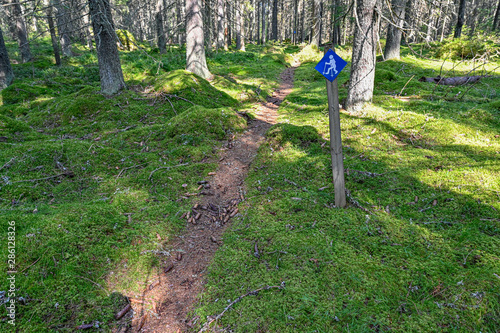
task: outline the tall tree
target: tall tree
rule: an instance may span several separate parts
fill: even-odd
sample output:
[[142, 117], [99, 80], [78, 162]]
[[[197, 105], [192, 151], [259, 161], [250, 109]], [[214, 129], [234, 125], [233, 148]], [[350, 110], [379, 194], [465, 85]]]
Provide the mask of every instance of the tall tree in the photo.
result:
[[2, 90], [11, 84], [14, 78], [14, 76], [10, 61], [8, 54], [3, 37], [3, 33], [0, 27], [0, 90]]
[[376, 47], [378, 35], [378, 17], [376, 9], [377, 0], [358, 0], [357, 4], [354, 8], [357, 19], [357, 23], [355, 27], [352, 56], [351, 74], [349, 84], [346, 102], [346, 110], [353, 112], [357, 112], [361, 110], [365, 103], [371, 101], [373, 96], [374, 83], [376, 59]]
[[272, 17], [271, 23], [272, 25], [271, 31], [272, 29], [271, 38], [271, 39], [275, 41], [278, 40], [278, 0], [273, 0]]
[[32, 56], [28, 39], [28, 34], [26, 28], [25, 20], [23, 15], [23, 11], [19, 0], [6, 0], [6, 4], [9, 6], [12, 17], [13, 27], [13, 31], [17, 39], [20, 50], [22, 61], [24, 63], [31, 61], [33, 57]]
[[225, 20], [226, 14], [225, 16], [224, 0], [217, 0], [217, 48], [223, 48], [225, 43], [224, 39], [225, 35], [225, 30], [224, 32], [225, 26]]
[[116, 93], [120, 90], [126, 88], [124, 80], [117, 47], [117, 38], [111, 12], [110, 4], [109, 0], [88, 0], [89, 8], [96, 45], [101, 87], [102, 94], [110, 95]]
[[497, 6], [493, 22], [492, 30], [494, 31], [498, 29], [500, 26], [499, 22], [500, 20], [500, 0], [499, 0]]
[[402, 33], [406, 5], [405, 4], [405, 0], [392, 0], [390, 9], [392, 17], [392, 21], [389, 25], [387, 31], [387, 38], [385, 47], [384, 52], [384, 57], [386, 60], [391, 59], [400, 59], [400, 48]]
[[313, 4], [313, 18], [312, 29], [311, 34], [312, 32], [311, 44], [315, 45], [319, 47], [319, 46], [321, 42], [321, 36], [322, 14], [322, 0], [315, 0], [311, 3]]
[[465, 20], [465, 14], [466, 0], [460, 0], [460, 2], [457, 17], [457, 21], [454, 33], [454, 38], [460, 38], [461, 36], [462, 30]]
[[157, 0], [156, 7], [155, 19], [156, 23], [156, 27], [157, 43], [160, 53], [166, 53], [166, 38], [164, 30], [164, 11], [166, 7], [166, 0]]
[[237, 0], [236, 2], [235, 0], [236, 32], [236, 46], [237, 50], [245, 51], [245, 38], [244, 34], [245, 32], [244, 11], [245, 5], [243, 1], [239, 0]]
[[70, 32], [70, 26], [69, 22], [71, 21], [70, 11], [67, 10], [68, 6], [67, 1], [53, 0], [54, 4], [57, 11], [56, 18], [61, 47], [63, 55], [69, 57], [73, 56], [71, 48], [72, 47], [71, 43]]
[[266, 42], [267, 33], [266, 32], [266, 23], [267, 19], [266, 14], [266, 0], [262, 0], [261, 4], [262, 6], [262, 11], [261, 15], [262, 15], [261, 21], [262, 25], [261, 42], [263, 44], [267, 43]]
[[208, 69], [206, 62], [204, 43], [203, 23], [202, 14], [200, 7], [200, 0], [186, 0], [186, 31], [187, 35], [186, 44], [186, 52], [187, 64], [186, 69], [191, 72], [205, 79], [209, 79], [212, 75]]
[[53, 8], [51, 4], [50, 5], [49, 0], [45, 0], [44, 5], [45, 3], [46, 9], [47, 21], [49, 26], [49, 30], [54, 54], [57, 67], [61, 65], [61, 59], [59, 49], [59, 44], [57, 39], [53, 17]]

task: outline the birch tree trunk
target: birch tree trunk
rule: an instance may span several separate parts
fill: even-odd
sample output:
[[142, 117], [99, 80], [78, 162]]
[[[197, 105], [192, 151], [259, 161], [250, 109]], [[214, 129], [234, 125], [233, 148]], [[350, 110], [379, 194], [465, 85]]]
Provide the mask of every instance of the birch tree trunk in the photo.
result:
[[351, 73], [346, 103], [346, 110], [353, 112], [359, 112], [363, 107], [366, 102], [371, 102], [373, 95], [376, 60], [376, 48], [378, 33], [378, 22], [376, 9], [377, 0], [358, 0], [357, 4], [354, 8], [358, 23], [355, 27], [352, 58]]
[[93, 29], [94, 37], [96, 45], [101, 87], [101, 92], [106, 95], [111, 95], [116, 93], [122, 89], [126, 88], [124, 80], [117, 47], [117, 39], [111, 13], [109, 0], [88, 0], [90, 13]]
[[186, 0], [186, 35], [187, 33], [186, 42], [186, 57], [187, 63], [186, 70], [191, 72], [205, 79], [209, 79], [212, 75], [208, 69], [206, 62], [204, 43], [203, 23], [202, 14], [200, 7], [200, 0]]
[[3, 33], [0, 27], [0, 90], [2, 90], [11, 84], [14, 78], [14, 76], [10, 61], [5, 44], [3, 37]]

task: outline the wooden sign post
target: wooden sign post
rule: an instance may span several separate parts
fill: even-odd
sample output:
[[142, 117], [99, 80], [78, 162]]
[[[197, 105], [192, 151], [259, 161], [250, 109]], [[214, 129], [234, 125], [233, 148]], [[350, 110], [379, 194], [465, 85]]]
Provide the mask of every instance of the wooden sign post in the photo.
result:
[[332, 166], [335, 197], [335, 207], [346, 207], [346, 198], [344, 174], [343, 156], [341, 136], [340, 117], [337, 76], [347, 63], [337, 55], [331, 49], [326, 52], [324, 57], [315, 68], [326, 78], [326, 84], [328, 99], [329, 118], [330, 138], [330, 145]]

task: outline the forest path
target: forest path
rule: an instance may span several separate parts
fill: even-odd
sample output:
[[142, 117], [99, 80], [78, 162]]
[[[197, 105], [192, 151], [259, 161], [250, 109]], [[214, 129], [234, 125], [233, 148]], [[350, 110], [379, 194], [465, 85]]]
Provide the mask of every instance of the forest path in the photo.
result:
[[[295, 70], [299, 63], [295, 63], [280, 74], [280, 86], [265, 103], [255, 104], [256, 119], [249, 121], [247, 130], [234, 141], [229, 141], [220, 156], [218, 170], [203, 186], [207, 195], [200, 198], [200, 202], [193, 207], [187, 218], [188, 222], [184, 232], [167, 245], [171, 249], [171, 256], [162, 262], [162, 271], [158, 273], [157, 282], [150, 285], [145, 291], [142, 299], [132, 305], [134, 309], [134, 318], [131, 331], [167, 333], [187, 331], [193, 326], [196, 318], [187, 318], [204, 287], [206, 271], [218, 247], [222, 243], [221, 239], [233, 216], [237, 214], [237, 204], [244, 199], [244, 181], [259, 147], [265, 139], [265, 134], [269, 128], [277, 122], [279, 105], [292, 90]], [[153, 312], [147, 310], [152, 304]]]

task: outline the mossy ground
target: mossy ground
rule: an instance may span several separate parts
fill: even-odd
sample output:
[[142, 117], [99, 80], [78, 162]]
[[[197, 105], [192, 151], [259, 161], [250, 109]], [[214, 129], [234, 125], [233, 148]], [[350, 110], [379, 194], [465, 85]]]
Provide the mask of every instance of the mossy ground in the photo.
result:
[[[216, 324], [234, 332], [373, 332], [387, 331], [408, 332], [496, 332], [500, 326], [500, 124], [498, 63], [487, 63], [475, 71], [492, 70], [495, 77], [487, 78], [472, 86], [446, 87], [416, 81], [422, 76], [464, 75], [479, 64], [472, 62], [433, 61], [416, 57], [404, 48], [402, 60], [377, 63], [374, 102], [357, 115], [341, 111], [341, 120], [346, 173], [346, 187], [356, 201], [370, 213], [351, 205], [345, 209], [334, 208], [332, 176], [329, 147], [328, 110], [324, 78], [313, 69], [320, 55], [309, 48], [301, 51], [302, 64], [295, 72], [295, 88], [281, 105], [281, 123], [271, 128], [247, 179], [247, 199], [241, 206], [242, 215], [225, 235], [223, 247], [218, 251], [211, 267], [207, 285], [196, 313], [205, 322], [207, 316], [220, 314], [230, 302], [252, 290], [286, 283], [284, 290], [271, 289], [242, 298]], [[349, 67], [339, 75], [340, 100], [346, 97]], [[378, 174], [372, 178], [367, 172]]]
[[[3, 104], [0, 108], [0, 211], [2, 217], [1, 244], [7, 244], [7, 221], [15, 221], [16, 241], [17, 297], [23, 297], [17, 304], [16, 329], [25, 332], [74, 331], [77, 325], [99, 322], [102, 331], [111, 331], [116, 312], [124, 306], [123, 296], [139, 296], [161, 269], [161, 251], [168, 251], [167, 242], [182, 229], [185, 222], [179, 217], [191, 204], [189, 199], [181, 199], [186, 192], [195, 192], [198, 182], [217, 167], [217, 152], [223, 140], [246, 128], [246, 121], [236, 113], [269, 93], [276, 85], [276, 78], [284, 67], [285, 54], [281, 49], [265, 52], [262, 47], [250, 46], [248, 52], [220, 52], [208, 60], [216, 79], [210, 83], [185, 71], [185, 49], [172, 46], [164, 56], [142, 45], [154, 60], [142, 51], [120, 51], [127, 89], [110, 98], [100, 94], [96, 54], [74, 44], [75, 57], [64, 58], [62, 67], [56, 67], [51, 56], [49, 40], [38, 40], [31, 45], [36, 58], [33, 63], [12, 65], [16, 78], [13, 85], [2, 91]], [[0, 312], [0, 331], [7, 332], [11, 329], [3, 306]], [[0, 254], [2, 271], [7, 271], [7, 249]], [[13, 60], [17, 60], [16, 46], [11, 42], [9, 50]], [[8, 290], [7, 279], [1, 279], [0, 291]], [[131, 223], [124, 214], [132, 213]], [[235, 71], [235, 78], [226, 78]]]

